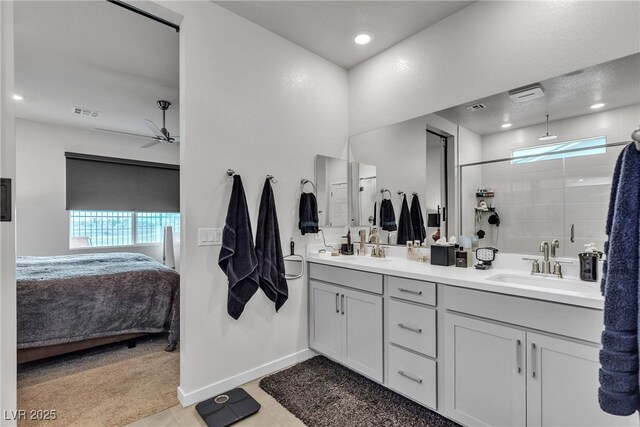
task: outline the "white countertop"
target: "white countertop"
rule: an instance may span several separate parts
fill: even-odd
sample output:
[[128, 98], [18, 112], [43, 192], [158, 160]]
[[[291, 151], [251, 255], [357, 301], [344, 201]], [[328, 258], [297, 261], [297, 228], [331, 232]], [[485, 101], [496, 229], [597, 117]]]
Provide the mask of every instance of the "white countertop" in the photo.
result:
[[479, 270], [472, 267], [466, 268], [438, 266], [427, 263], [392, 257], [378, 259], [367, 256], [349, 256], [321, 257], [316, 253], [308, 253], [307, 260], [308, 262], [407, 278], [434, 282], [461, 287], [510, 295], [598, 309], [603, 310], [604, 300], [600, 292], [600, 282], [587, 282], [568, 278], [558, 279], [554, 277], [546, 277], [535, 284], [524, 284], [508, 283], [488, 279], [500, 274], [507, 275], [516, 275], [526, 281], [533, 277], [524, 271], [501, 268], [492, 268], [488, 270]]

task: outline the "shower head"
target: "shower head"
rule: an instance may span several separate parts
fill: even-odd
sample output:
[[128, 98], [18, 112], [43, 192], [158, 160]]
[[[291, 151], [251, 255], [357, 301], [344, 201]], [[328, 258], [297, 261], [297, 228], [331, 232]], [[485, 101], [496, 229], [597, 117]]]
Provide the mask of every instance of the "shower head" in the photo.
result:
[[552, 140], [557, 138], [557, 135], [551, 134], [549, 132], [549, 115], [546, 115], [546, 134], [539, 138], [540, 141], [547, 141]]

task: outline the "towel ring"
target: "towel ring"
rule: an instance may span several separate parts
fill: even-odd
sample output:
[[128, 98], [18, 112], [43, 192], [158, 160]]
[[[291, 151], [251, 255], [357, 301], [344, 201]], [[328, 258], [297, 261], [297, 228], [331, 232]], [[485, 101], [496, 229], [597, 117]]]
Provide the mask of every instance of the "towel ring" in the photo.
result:
[[382, 198], [384, 201], [385, 197], [384, 192], [389, 193], [389, 199], [391, 198], [391, 194], [390, 190], [383, 188], [381, 189], [380, 190], [380, 191], [382, 195]]
[[316, 191], [316, 188], [314, 183], [313, 182], [313, 181], [307, 179], [303, 179], [299, 182], [301, 182], [301, 192], [304, 192], [304, 186], [307, 184], [311, 184], [313, 189], [313, 193], [317, 192]]
[[640, 127], [631, 134], [631, 137], [633, 140], [635, 144], [636, 149], [639, 151], [640, 151]]
[[266, 178], [272, 182], [270, 183], [277, 184], [278, 182], [274, 177], [273, 175], [272, 175], [267, 175]]

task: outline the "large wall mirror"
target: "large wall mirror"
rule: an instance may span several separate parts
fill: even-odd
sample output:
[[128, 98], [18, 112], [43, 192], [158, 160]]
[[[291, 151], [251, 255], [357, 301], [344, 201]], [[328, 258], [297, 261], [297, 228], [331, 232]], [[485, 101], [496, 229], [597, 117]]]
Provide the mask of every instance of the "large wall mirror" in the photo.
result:
[[319, 225], [329, 227], [344, 227], [348, 225], [349, 213], [349, 207], [348, 160], [320, 155], [316, 155], [315, 162], [315, 170], [318, 210]]
[[605, 225], [614, 166], [619, 153], [631, 140], [630, 136], [640, 121], [640, 53], [589, 68], [467, 103], [435, 114], [459, 126], [460, 134], [459, 142], [460, 163], [458, 174], [459, 231], [461, 235], [480, 237], [479, 246], [494, 246], [503, 252], [540, 255], [540, 242], [556, 239], [560, 241], [559, 256], [574, 257], [584, 249], [584, 245], [593, 242], [601, 251], [605, 240]]
[[[418, 118], [371, 131], [351, 137], [349, 142], [351, 167], [351, 226], [374, 226], [378, 229], [382, 243], [389, 244], [405, 244], [407, 240], [425, 240], [433, 242], [432, 237], [439, 229], [444, 237], [448, 223], [447, 208], [448, 189], [447, 182], [447, 145], [453, 136], [430, 125], [428, 116]], [[411, 226], [415, 231], [410, 239], [401, 219], [403, 213], [402, 204], [406, 196]], [[421, 215], [411, 215], [411, 207]]]

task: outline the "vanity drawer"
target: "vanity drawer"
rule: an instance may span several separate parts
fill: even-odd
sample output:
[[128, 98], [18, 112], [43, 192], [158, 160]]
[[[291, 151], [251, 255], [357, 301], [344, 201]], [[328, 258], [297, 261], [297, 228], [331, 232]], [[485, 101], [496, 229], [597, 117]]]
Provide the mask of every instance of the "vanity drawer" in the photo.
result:
[[437, 375], [436, 362], [429, 359], [391, 345], [389, 349], [389, 387], [398, 392], [420, 403], [433, 409], [437, 409]]
[[337, 267], [311, 263], [309, 265], [309, 274], [310, 278], [370, 292], [378, 294], [383, 294], [383, 286], [382, 275], [378, 274]]
[[390, 342], [394, 343], [432, 357], [436, 357], [436, 310], [432, 308], [412, 304], [394, 300], [390, 300], [388, 313], [389, 319], [389, 338]]
[[436, 306], [436, 284], [431, 282], [427, 282], [391, 276], [387, 276], [389, 288], [389, 294], [391, 297], [403, 299], [429, 305]]

